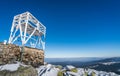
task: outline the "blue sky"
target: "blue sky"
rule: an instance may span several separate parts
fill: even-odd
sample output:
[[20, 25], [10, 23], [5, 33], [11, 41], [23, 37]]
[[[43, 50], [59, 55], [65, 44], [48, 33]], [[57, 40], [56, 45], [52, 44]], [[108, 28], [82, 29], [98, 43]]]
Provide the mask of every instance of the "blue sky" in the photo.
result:
[[0, 3], [0, 11], [0, 41], [8, 40], [10, 32], [13, 16], [27, 11], [31, 12], [34, 16], [46, 26], [47, 30], [46, 41], [46, 45], [45, 56], [48, 57], [107, 57], [120, 56], [120, 1], [118, 0], [1, 0]]

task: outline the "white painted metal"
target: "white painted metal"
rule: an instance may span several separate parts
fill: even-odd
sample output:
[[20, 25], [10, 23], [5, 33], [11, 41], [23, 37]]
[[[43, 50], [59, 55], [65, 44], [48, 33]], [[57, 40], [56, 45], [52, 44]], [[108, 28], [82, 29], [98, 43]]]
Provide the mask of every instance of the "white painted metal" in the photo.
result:
[[45, 43], [44, 39], [45, 41], [46, 28], [43, 24], [36, 19], [30, 12], [27, 12], [14, 16], [13, 22], [12, 24], [11, 31], [8, 43], [13, 44], [19, 39], [21, 40], [18, 42], [22, 42], [17, 45], [20, 45], [25, 46], [29, 45], [34, 48], [45, 49]]

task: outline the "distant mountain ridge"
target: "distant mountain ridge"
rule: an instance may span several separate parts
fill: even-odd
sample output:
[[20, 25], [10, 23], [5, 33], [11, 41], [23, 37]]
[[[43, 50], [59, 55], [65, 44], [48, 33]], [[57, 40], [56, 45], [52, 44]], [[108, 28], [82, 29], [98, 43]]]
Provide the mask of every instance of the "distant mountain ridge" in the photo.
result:
[[106, 58], [98, 58], [97, 60], [97, 57], [93, 57], [91, 58], [80, 58], [82, 59], [76, 58], [78, 59], [73, 58], [64, 60], [64, 58], [62, 61], [62, 58], [59, 62], [59, 59], [55, 58], [57, 59], [52, 59], [54, 60], [49, 62], [49, 63], [55, 65], [60, 65], [64, 66], [68, 65], [72, 65], [76, 67], [83, 68], [89, 68], [101, 71], [112, 72], [116, 72], [114, 73], [120, 74], [120, 57], [116, 57]]
[[75, 58], [45, 58], [45, 61], [48, 62], [61, 62], [70, 61], [77, 62], [75, 61], [85, 62], [94, 61], [106, 59], [106, 57], [79, 57]]
[[98, 61], [100, 62], [120, 62], [120, 57], [111, 57], [113, 58], [109, 58]]

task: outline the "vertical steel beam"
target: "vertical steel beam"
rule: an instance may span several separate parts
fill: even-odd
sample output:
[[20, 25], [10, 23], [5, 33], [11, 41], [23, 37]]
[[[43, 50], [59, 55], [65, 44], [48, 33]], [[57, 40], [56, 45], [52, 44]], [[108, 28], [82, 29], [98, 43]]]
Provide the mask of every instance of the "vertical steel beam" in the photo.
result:
[[[42, 45], [42, 49], [44, 50], [45, 46], [45, 42], [43, 41], [41, 37], [44, 36], [45, 39], [46, 31], [46, 27], [34, 17], [31, 13], [27, 12], [21, 14], [14, 16], [14, 17], [10, 33], [10, 35], [8, 43], [14, 43], [14, 42], [18, 40], [16, 39], [20, 38], [21, 42], [20, 40], [21, 43], [21, 46], [23, 46], [27, 44], [29, 42], [33, 44], [35, 45], [35, 48], [40, 45]], [[32, 43], [32, 41], [30, 41], [30, 39], [34, 40], [36, 40]], [[33, 30], [31, 30], [31, 27], [35, 29]], [[30, 20], [31, 22], [32, 23], [29, 22]], [[28, 30], [30, 31], [27, 31]], [[38, 37], [35, 37], [36, 36]]]

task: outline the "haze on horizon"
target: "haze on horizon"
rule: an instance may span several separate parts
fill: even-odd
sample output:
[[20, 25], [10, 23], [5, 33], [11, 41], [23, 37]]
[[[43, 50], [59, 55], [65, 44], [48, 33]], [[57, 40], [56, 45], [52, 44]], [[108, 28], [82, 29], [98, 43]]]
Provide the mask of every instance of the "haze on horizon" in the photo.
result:
[[0, 3], [1, 7], [0, 8], [1, 9], [0, 16], [0, 42], [3, 42], [4, 40], [8, 40], [12, 23], [13, 17], [14, 15], [22, 13], [28, 11], [32, 13], [37, 19], [45, 25], [47, 29], [46, 42], [46, 46], [45, 55], [47, 58], [76, 57], [116, 57], [120, 56], [120, 1], [118, 0], [16, 0], [1, 0]]

